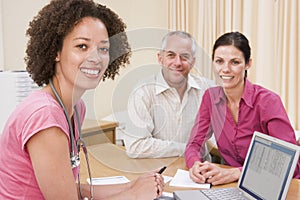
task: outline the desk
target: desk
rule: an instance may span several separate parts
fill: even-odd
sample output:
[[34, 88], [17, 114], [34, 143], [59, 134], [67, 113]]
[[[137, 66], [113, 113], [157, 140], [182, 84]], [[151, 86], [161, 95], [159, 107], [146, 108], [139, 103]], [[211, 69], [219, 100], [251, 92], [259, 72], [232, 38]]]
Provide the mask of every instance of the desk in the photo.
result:
[[82, 135], [85, 142], [87, 146], [92, 145], [110, 142], [114, 144], [116, 143], [116, 128], [119, 124], [116, 122], [107, 121], [91, 119], [85, 119], [82, 126]]
[[[124, 175], [130, 180], [136, 179], [140, 174], [140, 173], [125, 172], [109, 167], [103, 163], [100, 162], [89, 153], [89, 157], [92, 174], [93, 177], [98, 177], [113, 176]], [[187, 170], [183, 156], [173, 160], [175, 161], [168, 165], [166, 171], [162, 174], [173, 177], [178, 169], [182, 169]], [[287, 196], [288, 200], [300, 199], [300, 179], [292, 179], [290, 187]], [[81, 154], [82, 161], [81, 163], [80, 178], [82, 183], [85, 183], [88, 176], [86, 165], [82, 152]], [[165, 187], [164, 191], [168, 192], [172, 192], [176, 190], [196, 189], [194, 188], [186, 188], [170, 187], [168, 182]], [[117, 145], [112, 145], [100, 144], [105, 146], [108, 151], [113, 150], [113, 148], [122, 148], [121, 154], [125, 154], [124, 148], [115, 146]], [[213, 186], [214, 188], [235, 187], [237, 186], [237, 182], [233, 182], [235, 183], [225, 184], [226, 185]], [[118, 159], [116, 156], [110, 159]], [[223, 167], [228, 167], [227, 165]], [[121, 157], [124, 155], [120, 155]], [[159, 160], [161, 159], [156, 159]]]

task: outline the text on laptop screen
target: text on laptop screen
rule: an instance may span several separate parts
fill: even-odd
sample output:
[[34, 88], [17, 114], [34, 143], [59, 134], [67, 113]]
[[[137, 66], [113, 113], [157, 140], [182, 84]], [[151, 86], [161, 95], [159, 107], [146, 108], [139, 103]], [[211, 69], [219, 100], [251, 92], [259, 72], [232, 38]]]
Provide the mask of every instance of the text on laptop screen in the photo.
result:
[[295, 150], [284, 147], [279, 144], [267, 140], [258, 136], [254, 139], [252, 147], [249, 152], [249, 160], [244, 167], [244, 173], [241, 179], [239, 187], [246, 192], [257, 199], [280, 199], [286, 183], [293, 160], [295, 154]]

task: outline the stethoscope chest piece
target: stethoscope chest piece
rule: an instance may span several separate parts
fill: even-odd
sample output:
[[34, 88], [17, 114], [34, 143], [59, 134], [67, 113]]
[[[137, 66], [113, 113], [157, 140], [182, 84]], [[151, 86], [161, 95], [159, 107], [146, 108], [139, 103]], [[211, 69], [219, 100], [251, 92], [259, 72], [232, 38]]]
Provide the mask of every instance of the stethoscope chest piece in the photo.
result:
[[75, 168], [79, 166], [80, 164], [80, 157], [77, 155], [75, 155], [70, 158], [72, 168]]

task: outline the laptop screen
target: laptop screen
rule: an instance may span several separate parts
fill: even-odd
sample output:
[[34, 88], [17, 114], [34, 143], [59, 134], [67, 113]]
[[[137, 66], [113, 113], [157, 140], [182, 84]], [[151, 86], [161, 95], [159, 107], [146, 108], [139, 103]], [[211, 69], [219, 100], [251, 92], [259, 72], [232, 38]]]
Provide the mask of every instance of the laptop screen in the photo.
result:
[[239, 183], [239, 188], [257, 199], [268, 199], [272, 200], [277, 199], [281, 199], [289, 174], [292, 169], [291, 168], [296, 151], [295, 149], [291, 149], [276, 142], [260, 137], [256, 135], [250, 148], [248, 158], [245, 162], [243, 172], [241, 179]]

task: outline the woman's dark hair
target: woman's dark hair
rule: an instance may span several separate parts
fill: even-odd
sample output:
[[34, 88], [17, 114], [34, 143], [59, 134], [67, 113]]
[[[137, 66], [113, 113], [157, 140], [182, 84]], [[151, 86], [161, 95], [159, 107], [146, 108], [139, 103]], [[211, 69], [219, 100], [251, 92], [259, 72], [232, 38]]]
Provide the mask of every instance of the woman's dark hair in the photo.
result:
[[76, 24], [77, 24], [85, 17], [91, 17], [99, 19], [104, 23], [108, 32], [110, 44], [109, 57], [110, 55], [110, 63], [102, 79], [110, 78], [114, 79], [115, 75], [119, 73], [120, 66], [124, 66], [129, 63], [129, 58], [131, 54], [131, 50], [126, 33], [124, 32], [126, 27], [125, 23], [120, 19], [118, 15], [105, 6], [95, 3], [91, 0], [53, 0], [47, 5], [46, 5], [30, 23], [26, 34], [29, 38], [26, 53], [25, 61], [27, 66], [27, 70], [35, 82], [40, 86], [48, 83], [55, 73], [55, 60], [57, 53], [62, 50], [63, 41], [67, 34], [71, 32]]
[[[250, 48], [248, 40], [242, 33], [238, 32], [228, 32], [230, 33], [226, 33], [221, 36], [216, 40], [214, 45], [213, 48], [212, 59], [214, 59], [214, 54], [216, 49], [220, 46], [228, 46], [232, 45], [238, 49], [243, 53], [245, 60], [246, 65], [249, 62], [251, 54], [251, 48]], [[246, 69], [245, 76], [246, 77], [247, 75], [247, 71]]]

